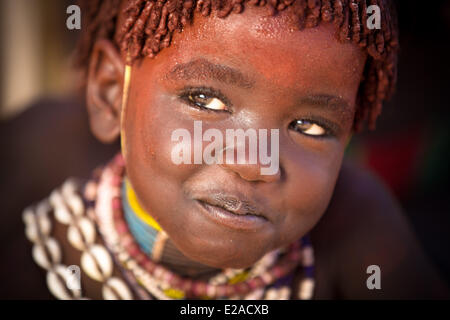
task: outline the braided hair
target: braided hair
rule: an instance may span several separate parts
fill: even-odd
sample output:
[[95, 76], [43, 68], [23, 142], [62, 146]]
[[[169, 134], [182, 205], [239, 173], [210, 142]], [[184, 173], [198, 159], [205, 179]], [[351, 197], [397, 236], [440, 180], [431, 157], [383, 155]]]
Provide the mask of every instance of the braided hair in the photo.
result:
[[[357, 107], [354, 123], [354, 131], [360, 131], [367, 122], [370, 129], [374, 129], [376, 120], [381, 111], [383, 101], [390, 98], [395, 88], [397, 77], [398, 33], [395, 8], [390, 0], [129, 0], [123, 9], [124, 21], [119, 31], [115, 29], [120, 11], [121, 0], [79, 0], [83, 15], [83, 29], [77, 48], [75, 59], [75, 66], [86, 69], [91, 51], [96, 40], [102, 38], [110, 39], [122, 51], [127, 51], [132, 60], [144, 57], [153, 57], [165, 47], [169, 47], [174, 30], [181, 32], [185, 26], [193, 21], [194, 11], [208, 17], [213, 10], [219, 18], [225, 18], [232, 13], [240, 13], [248, 6], [266, 6], [273, 15], [291, 6], [301, 28], [311, 28], [317, 26], [321, 21], [334, 23], [338, 40], [342, 42], [351, 42], [366, 50], [368, 56], [357, 98]], [[367, 25], [367, 8], [372, 5], [377, 5], [381, 10], [381, 29], [369, 29]]]

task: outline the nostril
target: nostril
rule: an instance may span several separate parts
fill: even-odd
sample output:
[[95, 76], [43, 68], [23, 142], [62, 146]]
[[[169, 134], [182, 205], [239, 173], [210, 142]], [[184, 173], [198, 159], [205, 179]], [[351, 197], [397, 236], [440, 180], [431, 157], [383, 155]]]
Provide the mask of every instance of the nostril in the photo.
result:
[[277, 172], [273, 174], [262, 174], [261, 171], [262, 166], [257, 164], [256, 165], [248, 164], [220, 164], [218, 165], [230, 171], [232, 171], [241, 178], [249, 182], [274, 182], [279, 181], [281, 177], [281, 172], [279, 167]]

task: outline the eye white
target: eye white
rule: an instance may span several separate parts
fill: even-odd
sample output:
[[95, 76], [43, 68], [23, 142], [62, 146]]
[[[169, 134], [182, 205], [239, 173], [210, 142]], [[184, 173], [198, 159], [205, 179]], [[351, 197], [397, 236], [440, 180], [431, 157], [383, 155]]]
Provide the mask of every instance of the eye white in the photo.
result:
[[324, 135], [325, 133], [325, 129], [320, 126], [316, 124], [313, 124], [310, 128], [304, 131], [305, 135], [306, 134], [317, 136]]
[[206, 96], [207, 95], [200, 93], [202, 94], [191, 95], [189, 96], [189, 100], [190, 100], [197, 105], [208, 109], [215, 110], [225, 110], [228, 108], [227, 107], [220, 99], [213, 97], [210, 98]]
[[304, 120], [300, 120], [296, 121], [296, 126], [298, 130], [307, 135], [316, 136], [322, 136], [326, 134], [326, 130], [321, 126], [312, 122]]
[[226, 110], [226, 106], [221, 100], [216, 98], [212, 98], [210, 102], [206, 104], [205, 103], [205, 107], [210, 109], [217, 110]]

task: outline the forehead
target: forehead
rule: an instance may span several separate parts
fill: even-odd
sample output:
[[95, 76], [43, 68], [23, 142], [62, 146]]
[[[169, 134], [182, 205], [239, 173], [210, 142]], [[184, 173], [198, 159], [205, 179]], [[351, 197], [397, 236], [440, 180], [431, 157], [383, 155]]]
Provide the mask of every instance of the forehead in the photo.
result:
[[[171, 46], [164, 49], [153, 59], [146, 59], [145, 64], [150, 63], [167, 69], [193, 60], [202, 59], [239, 69], [244, 74], [251, 80], [273, 86], [305, 91], [315, 91], [319, 87], [328, 93], [342, 95], [342, 92], [334, 92], [339, 87], [355, 87], [353, 83], [360, 80], [365, 61], [365, 52], [352, 43], [339, 43], [335, 37], [335, 27], [331, 24], [322, 23], [319, 27], [300, 30], [294, 16], [289, 9], [281, 12], [276, 16], [270, 16], [267, 8], [248, 6], [242, 14], [231, 14], [224, 19], [216, 17], [214, 13], [207, 17], [195, 14], [193, 23], [185, 28], [181, 33], [175, 32], [173, 36]], [[349, 97], [356, 92], [348, 92]]]

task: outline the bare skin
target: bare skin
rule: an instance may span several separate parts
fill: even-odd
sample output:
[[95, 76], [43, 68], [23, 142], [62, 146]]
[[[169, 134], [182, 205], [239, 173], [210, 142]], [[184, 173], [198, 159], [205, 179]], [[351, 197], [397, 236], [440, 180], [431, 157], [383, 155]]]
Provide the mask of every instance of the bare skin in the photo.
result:
[[[416, 238], [409, 222], [395, 199], [381, 181], [365, 170], [356, 166], [348, 161], [344, 161], [331, 202], [325, 214], [312, 231], [312, 239], [315, 250], [316, 266], [316, 286], [315, 299], [410, 299], [449, 298], [448, 289], [440, 278], [435, 268], [431, 265]], [[378, 265], [381, 271], [381, 290], [367, 290], [366, 281], [370, 274], [366, 272], [369, 265]]]
[[[434, 269], [428, 261], [411, 230], [409, 223], [402, 214], [396, 202], [383, 185], [373, 176], [349, 163], [344, 162], [329, 207], [311, 233], [312, 244], [315, 250], [315, 283], [314, 299], [407, 299], [430, 298], [449, 298], [448, 291]], [[60, 242], [64, 255], [64, 265], [79, 265], [80, 253], [69, 244], [66, 236], [68, 228], [54, 221], [55, 228], [54, 237]], [[102, 285], [82, 273], [81, 278], [84, 295], [94, 299], [102, 299]], [[373, 263], [381, 267], [381, 290], [368, 290], [366, 284], [367, 277], [366, 268]], [[115, 276], [120, 278], [120, 274], [115, 268]]]
[[[314, 29], [298, 30], [287, 10], [276, 17], [264, 17], [265, 9], [252, 8], [239, 15], [232, 15], [225, 19], [196, 17], [193, 24], [174, 37], [171, 45], [152, 59], [146, 58], [133, 63], [127, 106], [121, 123], [121, 103], [125, 59], [112, 44], [104, 40], [97, 42], [91, 58], [87, 97], [92, 132], [103, 142], [115, 141], [122, 129], [125, 142], [127, 173], [141, 204], [160, 224], [180, 251], [191, 259], [215, 268], [249, 266], [271, 249], [288, 244], [311, 231], [316, 252], [317, 280], [316, 298], [390, 298], [446, 296], [433, 269], [428, 263], [394, 200], [374, 178], [346, 166], [341, 170], [345, 147], [351, 137], [356, 98], [366, 58], [365, 53], [352, 43], [341, 44], [334, 38], [334, 26], [325, 23]], [[231, 129], [263, 129], [278, 128], [280, 132], [280, 173], [272, 176], [260, 175], [261, 164], [229, 165], [175, 165], [171, 160], [171, 131], [180, 128], [192, 129], [194, 120], [202, 120], [204, 128]], [[247, 199], [265, 220], [255, 232], [244, 232], [208, 220], [201, 212], [197, 201], [213, 191]], [[195, 107], [185, 99], [187, 86], [196, 88], [197, 92], [221, 100], [226, 107], [225, 113]], [[372, 264], [380, 265], [383, 273], [383, 290], [371, 291], [366, 288], [366, 267]], [[296, 120], [305, 120], [322, 128], [327, 134], [319, 137], [291, 125]], [[226, 75], [211, 71], [211, 64], [218, 64], [222, 70], [236, 69], [240, 74]], [[205, 92], [204, 87], [213, 88], [220, 96]], [[183, 71], [179, 66], [190, 62], [190, 68]]]

